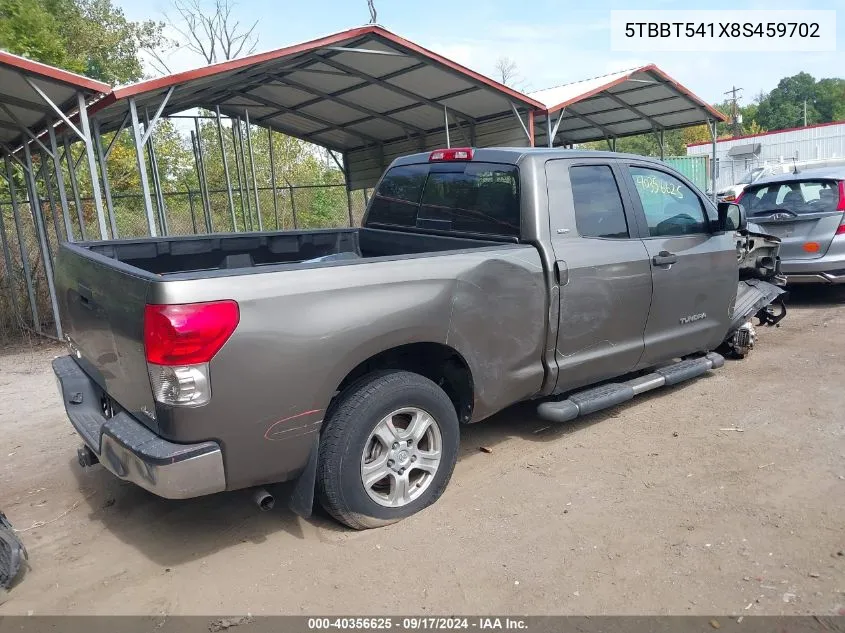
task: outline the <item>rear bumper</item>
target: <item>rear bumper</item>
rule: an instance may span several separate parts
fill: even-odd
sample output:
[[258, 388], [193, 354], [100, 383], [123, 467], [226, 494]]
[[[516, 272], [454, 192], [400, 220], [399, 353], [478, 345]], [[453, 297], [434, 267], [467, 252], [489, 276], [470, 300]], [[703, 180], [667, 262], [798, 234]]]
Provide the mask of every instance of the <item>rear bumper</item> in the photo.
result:
[[833, 284], [845, 284], [845, 269], [826, 272], [813, 272], [791, 273], [787, 273], [787, 283], [792, 284], [806, 284], [810, 283]]
[[105, 417], [101, 403], [102, 391], [77, 364], [70, 355], [55, 359], [52, 364], [66, 411], [71, 423], [86, 445], [96, 454], [103, 466], [120, 479], [130, 481], [161, 497], [176, 499], [196, 497], [225, 490], [226, 484], [222, 453], [219, 444], [209, 441], [193, 444], [176, 444], [157, 436], [125, 411], [115, 412], [112, 417]]
[[845, 284], [845, 235], [837, 235], [833, 239], [824, 256], [813, 259], [781, 259], [781, 272], [787, 276], [787, 282], [793, 284], [804, 283]]

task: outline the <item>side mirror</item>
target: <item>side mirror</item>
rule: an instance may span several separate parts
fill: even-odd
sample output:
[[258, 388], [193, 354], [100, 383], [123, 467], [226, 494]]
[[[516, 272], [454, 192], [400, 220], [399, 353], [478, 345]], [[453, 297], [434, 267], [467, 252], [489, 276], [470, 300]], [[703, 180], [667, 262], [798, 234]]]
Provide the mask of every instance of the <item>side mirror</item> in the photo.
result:
[[722, 231], [737, 231], [744, 230], [747, 225], [747, 221], [745, 209], [740, 205], [730, 202], [718, 202], [719, 229]]

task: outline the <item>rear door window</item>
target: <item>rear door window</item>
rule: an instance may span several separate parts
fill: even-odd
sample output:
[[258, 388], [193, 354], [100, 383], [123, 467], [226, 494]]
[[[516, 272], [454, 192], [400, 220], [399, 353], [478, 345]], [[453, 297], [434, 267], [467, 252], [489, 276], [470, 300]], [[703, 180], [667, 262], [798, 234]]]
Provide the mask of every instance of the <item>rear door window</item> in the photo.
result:
[[378, 224], [505, 237], [518, 237], [520, 229], [519, 179], [517, 166], [476, 162], [456, 162], [401, 166], [394, 167], [385, 175], [374, 196], [367, 220], [368, 224]]
[[611, 167], [607, 165], [583, 165], [570, 167], [570, 177], [578, 234], [583, 237], [624, 239], [630, 237], [621, 196]]
[[740, 203], [745, 208], [747, 215], [768, 215], [775, 212], [784, 211], [799, 215], [804, 214], [836, 211], [839, 204], [839, 190], [837, 181], [825, 181], [815, 180], [795, 182], [776, 183], [748, 189], [742, 197]]

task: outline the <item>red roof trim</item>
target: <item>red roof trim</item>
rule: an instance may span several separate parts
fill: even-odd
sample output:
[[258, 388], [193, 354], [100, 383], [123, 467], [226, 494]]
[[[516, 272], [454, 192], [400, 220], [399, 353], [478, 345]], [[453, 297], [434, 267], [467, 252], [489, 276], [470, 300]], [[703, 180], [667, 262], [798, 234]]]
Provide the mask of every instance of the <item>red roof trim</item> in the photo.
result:
[[111, 85], [77, 74], [0, 50], [0, 64], [7, 66], [56, 82], [97, 93], [106, 94], [111, 92]]
[[[845, 125], [845, 120], [837, 121], [814, 124], [806, 126], [781, 129], [758, 133], [738, 136], [729, 138], [717, 139], [717, 143], [761, 137], [776, 134], [823, 127], [835, 125]], [[711, 145], [709, 140], [704, 142], [690, 143], [685, 147], [691, 147], [703, 145]]]
[[537, 109], [545, 109], [542, 104], [527, 96], [445, 58], [440, 55], [411, 42], [378, 26], [371, 25], [352, 29], [287, 47], [234, 60], [223, 62], [146, 81], [115, 89], [97, 109], [107, 106], [117, 100], [171, 87], [181, 83], [251, 66], [260, 63], [311, 51], [368, 35], [378, 36], [426, 57], [455, 71], [468, 76]]
[[700, 99], [692, 92], [661, 70], [654, 63], [649, 65], [628, 71], [625, 75], [587, 92], [549, 108], [548, 113], [550, 114], [560, 110], [570, 105], [578, 102], [610, 89], [627, 81], [636, 73], [647, 72], [653, 73], [658, 75], [679, 92], [708, 111], [716, 120], [723, 121], [727, 120], [726, 116], [705, 102]]

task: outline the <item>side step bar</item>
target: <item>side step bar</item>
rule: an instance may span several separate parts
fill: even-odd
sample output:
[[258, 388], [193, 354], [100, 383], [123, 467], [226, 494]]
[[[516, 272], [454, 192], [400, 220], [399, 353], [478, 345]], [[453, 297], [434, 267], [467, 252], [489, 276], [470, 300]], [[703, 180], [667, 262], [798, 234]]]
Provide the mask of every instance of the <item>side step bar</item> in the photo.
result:
[[703, 374], [712, 369], [721, 368], [724, 364], [724, 359], [719, 353], [711, 352], [702, 357], [691, 358], [657, 369], [652, 373], [622, 383], [611, 383], [572, 394], [566, 400], [540, 403], [537, 410], [539, 417], [554, 422], [566, 422], [581, 416], [623, 403], [642, 393], [664, 386], [671, 386]]

